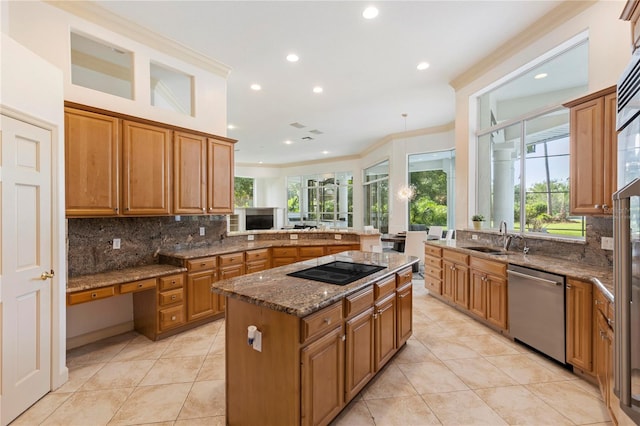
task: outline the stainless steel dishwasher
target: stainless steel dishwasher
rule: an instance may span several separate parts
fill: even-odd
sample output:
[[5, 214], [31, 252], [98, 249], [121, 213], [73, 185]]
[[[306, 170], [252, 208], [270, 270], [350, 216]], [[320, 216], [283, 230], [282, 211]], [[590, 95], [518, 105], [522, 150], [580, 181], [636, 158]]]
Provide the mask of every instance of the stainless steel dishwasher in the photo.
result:
[[565, 338], [565, 277], [524, 267], [509, 264], [507, 269], [508, 277], [508, 294], [509, 334], [514, 338], [534, 348], [564, 364], [566, 363]]

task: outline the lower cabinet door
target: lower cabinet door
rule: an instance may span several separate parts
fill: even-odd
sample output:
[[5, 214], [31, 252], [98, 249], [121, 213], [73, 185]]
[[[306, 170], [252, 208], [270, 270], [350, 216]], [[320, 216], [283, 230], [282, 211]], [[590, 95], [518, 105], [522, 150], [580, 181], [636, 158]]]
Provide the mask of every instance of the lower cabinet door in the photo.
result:
[[371, 307], [346, 322], [346, 402], [350, 401], [365, 386], [375, 373], [374, 352], [374, 308]]
[[397, 290], [397, 343], [396, 347], [399, 348], [408, 340], [412, 333], [412, 284], [410, 283]]
[[391, 358], [394, 354], [396, 349], [396, 297], [395, 292], [388, 297], [380, 301], [375, 303], [375, 361], [376, 371], [380, 370]]
[[487, 320], [491, 323], [505, 330], [508, 328], [507, 297], [507, 280], [501, 277], [489, 276], [486, 282], [487, 286]]
[[302, 425], [326, 425], [344, 408], [344, 336], [342, 327], [338, 327], [321, 338], [305, 347], [301, 351], [301, 382], [302, 400], [301, 409]]
[[215, 280], [215, 272], [210, 271], [199, 273], [189, 274], [187, 280], [187, 320], [192, 321], [211, 316], [219, 312], [217, 304], [218, 296], [211, 292], [211, 285]]

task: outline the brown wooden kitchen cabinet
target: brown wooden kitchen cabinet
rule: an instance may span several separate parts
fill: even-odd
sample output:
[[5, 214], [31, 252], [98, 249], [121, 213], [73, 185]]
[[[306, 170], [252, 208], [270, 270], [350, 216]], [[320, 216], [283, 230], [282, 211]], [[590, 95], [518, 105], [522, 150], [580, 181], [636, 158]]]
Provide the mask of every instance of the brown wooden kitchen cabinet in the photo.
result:
[[157, 289], [134, 292], [133, 297], [134, 324], [136, 331], [150, 339], [155, 340], [185, 325], [187, 320], [184, 302], [184, 274], [177, 274], [157, 278]]
[[298, 254], [297, 247], [272, 247], [272, 266], [275, 267], [286, 265], [297, 262]]
[[375, 326], [373, 302], [374, 302], [373, 288], [369, 288], [345, 298], [344, 314], [346, 319], [345, 324], [346, 347], [345, 360], [345, 383], [346, 401], [352, 400], [375, 374], [374, 352], [375, 348]]
[[397, 326], [396, 339], [397, 337], [396, 348], [399, 348], [408, 340], [412, 333], [412, 315], [413, 311], [412, 296], [412, 269], [409, 268], [396, 274], [397, 286], [396, 292], [397, 314], [396, 322]]
[[442, 249], [440, 248], [425, 244], [424, 253], [424, 277], [425, 287], [429, 292], [431, 294], [442, 295]]
[[617, 190], [617, 143], [616, 120], [616, 87], [614, 86], [565, 104], [570, 110], [570, 213], [577, 215], [607, 215], [612, 214], [612, 194]]
[[65, 165], [66, 215], [70, 217], [115, 216], [119, 214], [120, 204], [119, 194], [120, 164], [120, 119], [97, 113], [70, 108], [65, 108]]
[[234, 253], [224, 254], [219, 256], [219, 273], [220, 279], [226, 279], [235, 277], [240, 276], [244, 274], [244, 252], [238, 252]]
[[594, 303], [593, 308], [593, 323], [594, 327], [593, 352], [593, 364], [594, 374], [597, 380], [601, 394], [614, 423], [617, 424], [616, 418], [619, 402], [613, 392], [613, 341], [614, 337], [613, 324], [613, 305], [602, 293], [599, 289], [593, 289], [593, 296]]
[[587, 373], [593, 373], [592, 354], [592, 338], [593, 334], [592, 329], [592, 299], [593, 287], [591, 283], [568, 278], [566, 288], [566, 354], [567, 362]]
[[506, 263], [494, 261], [482, 258], [471, 256], [469, 261], [470, 265], [470, 276], [469, 311], [503, 330], [507, 330], [507, 286]]
[[193, 321], [211, 317], [222, 312], [224, 308], [221, 309], [219, 305], [219, 295], [215, 294], [211, 292], [211, 284], [218, 280], [217, 261], [217, 257], [213, 256], [210, 257], [186, 261], [186, 265], [188, 270], [187, 281], [187, 321]]
[[469, 280], [468, 255], [453, 250], [443, 249], [443, 262], [442, 260], [443, 270], [442, 296], [467, 310], [469, 307]]
[[397, 348], [397, 327], [396, 323], [397, 319], [396, 306], [396, 278], [393, 276], [374, 284], [374, 291], [375, 301], [374, 305], [375, 333], [375, 367], [376, 371], [380, 370], [391, 358]]
[[207, 146], [208, 163], [207, 166], [208, 179], [207, 184], [207, 211], [211, 214], [232, 214], [234, 209], [234, 203], [233, 199], [234, 191], [234, 143], [232, 142], [208, 137]]
[[172, 133], [169, 129], [127, 120], [123, 120], [122, 129], [122, 215], [170, 215], [170, 191], [171, 139]]
[[251, 250], [245, 252], [245, 273], [248, 274], [265, 270], [271, 268], [270, 261], [270, 256], [268, 247], [263, 249], [259, 249]]
[[174, 195], [174, 205], [173, 210], [175, 214], [205, 214], [207, 202], [207, 140], [205, 136], [179, 132], [174, 132], [174, 183], [173, 187]]

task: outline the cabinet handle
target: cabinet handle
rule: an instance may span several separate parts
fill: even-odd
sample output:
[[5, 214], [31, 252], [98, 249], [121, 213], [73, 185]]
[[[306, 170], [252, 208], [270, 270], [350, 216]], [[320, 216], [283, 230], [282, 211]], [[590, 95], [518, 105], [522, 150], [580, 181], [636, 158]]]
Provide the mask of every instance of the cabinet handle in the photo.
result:
[[596, 204], [595, 203], [594, 208], [599, 209], [602, 207], [598, 204]]
[[176, 284], [176, 281], [174, 280], [173, 279], [172, 284]]
[[128, 211], [130, 210], [129, 207], [126, 207], [125, 210]]
[[97, 297], [97, 293], [92, 293], [91, 296], [91, 298], [96, 298]]
[[610, 207], [606, 204], [603, 204], [602, 207], [603, 210], [606, 210]]
[[202, 212], [205, 212], [207, 210], [204, 208], [202, 208]]
[[176, 320], [176, 316], [175, 315], [171, 317], [171, 320], [174, 321]]
[[345, 341], [346, 339], [346, 335], [342, 335], [341, 338], [342, 341]]
[[140, 282], [138, 285], [138, 288], [142, 288], [143, 286], [142, 282], [141, 284]]
[[601, 301], [596, 299], [594, 302], [596, 306], [597, 305], [602, 304], [602, 303]]
[[573, 287], [569, 284], [567, 284], [566, 287], [567, 289], [571, 289]]
[[171, 300], [176, 300], [177, 296], [178, 295], [172, 295], [171, 298]]
[[328, 325], [331, 323], [331, 319], [329, 318], [325, 318], [323, 322]]
[[115, 210], [113, 211], [118, 212], [118, 208], [117, 207], [113, 209]]

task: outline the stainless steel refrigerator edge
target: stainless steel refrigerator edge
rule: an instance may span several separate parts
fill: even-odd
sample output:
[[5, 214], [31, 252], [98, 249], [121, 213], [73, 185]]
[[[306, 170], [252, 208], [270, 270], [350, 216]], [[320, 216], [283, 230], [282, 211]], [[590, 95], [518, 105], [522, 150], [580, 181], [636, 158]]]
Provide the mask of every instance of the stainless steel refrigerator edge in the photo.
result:
[[617, 92], [618, 170], [618, 190], [614, 195], [614, 288], [615, 306], [614, 329], [614, 392], [619, 397], [622, 410], [635, 422], [640, 424], [640, 52], [636, 52], [618, 83]]

